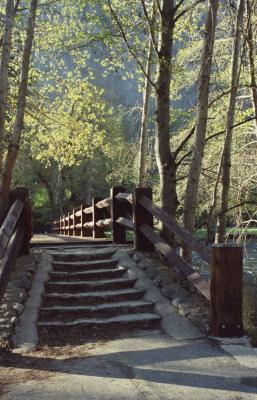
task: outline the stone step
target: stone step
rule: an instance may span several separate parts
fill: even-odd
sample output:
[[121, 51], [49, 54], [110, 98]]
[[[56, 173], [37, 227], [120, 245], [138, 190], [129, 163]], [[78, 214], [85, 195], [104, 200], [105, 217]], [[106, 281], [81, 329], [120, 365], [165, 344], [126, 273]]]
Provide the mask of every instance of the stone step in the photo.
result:
[[93, 279], [114, 278], [118, 278], [123, 276], [127, 270], [128, 269], [123, 267], [119, 266], [117, 268], [113, 269], [107, 269], [89, 270], [76, 272], [58, 271], [51, 272], [51, 281], [62, 280], [68, 280], [77, 281], [90, 279], [95, 280]]
[[45, 285], [46, 290], [48, 293], [57, 292], [59, 293], [68, 291], [73, 293], [78, 292], [82, 293], [83, 292], [102, 291], [120, 289], [130, 288], [134, 286], [136, 279], [117, 278], [119, 279], [112, 279], [93, 281], [88, 281], [90, 280], [85, 281], [81, 280], [82, 281], [54, 281], [56, 282], [48, 281]]
[[135, 289], [131, 288], [132, 289], [126, 289], [111, 291], [98, 291], [86, 293], [46, 293], [43, 298], [43, 306], [50, 305], [63, 305], [61, 306], [70, 305], [77, 305], [75, 306], [84, 305], [89, 305], [105, 303], [114, 302], [120, 302], [128, 300], [137, 300], [141, 299], [144, 295], [144, 290]]
[[113, 269], [117, 264], [117, 260], [108, 259], [108, 260], [83, 261], [54, 261], [53, 264], [53, 269], [58, 271], [59, 270], [66, 272], [73, 271], [83, 271], [95, 269], [109, 269], [107, 268]]
[[107, 259], [111, 257], [115, 252], [115, 250], [100, 250], [96, 251], [79, 252], [63, 253], [52, 253], [53, 259], [57, 261], [81, 261], [100, 260]]
[[75, 320], [69, 321], [64, 321], [60, 320], [56, 321], [39, 321], [36, 325], [40, 328], [70, 328], [98, 328], [105, 329], [117, 327], [128, 327], [147, 328], [151, 328], [159, 326], [161, 318], [160, 316], [154, 313], [140, 313], [138, 314], [129, 314], [121, 315], [113, 317], [101, 318], [80, 318]]
[[122, 314], [122, 315], [127, 314], [134, 313], [132, 314], [150, 312], [153, 310], [154, 304], [148, 301], [128, 301], [126, 302], [108, 303], [100, 304], [93, 306], [62, 306], [42, 307], [40, 311], [40, 315], [39, 320], [42, 321], [47, 320], [51, 321], [57, 319], [62, 321], [66, 321], [79, 318], [96, 317], [98, 318], [103, 317], [113, 317]]

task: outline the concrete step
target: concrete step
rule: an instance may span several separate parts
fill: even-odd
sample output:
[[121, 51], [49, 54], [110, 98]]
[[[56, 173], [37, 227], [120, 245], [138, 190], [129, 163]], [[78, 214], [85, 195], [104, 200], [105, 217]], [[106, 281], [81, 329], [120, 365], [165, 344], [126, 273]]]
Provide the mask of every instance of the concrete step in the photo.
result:
[[82, 292], [102, 291], [120, 289], [130, 288], [134, 286], [136, 279], [117, 278], [119, 279], [112, 279], [93, 281], [88, 280], [86, 281], [80, 280], [82, 281], [54, 281], [56, 282], [49, 281], [45, 285], [46, 291], [49, 293], [56, 292], [60, 293], [65, 292], [73, 292], [71, 293], [77, 292], [84, 293]]
[[43, 298], [43, 306], [50, 305], [63, 305], [61, 306], [70, 305], [77, 305], [75, 306], [84, 305], [89, 305], [105, 303], [114, 302], [120, 302], [128, 300], [137, 300], [141, 299], [144, 295], [144, 290], [135, 289], [131, 288], [131, 289], [114, 290], [106, 291], [98, 291], [86, 293], [46, 293]]
[[80, 318], [75, 320], [69, 321], [61, 321], [63, 320], [55, 321], [39, 321], [37, 324], [38, 327], [49, 328], [75, 328], [73, 327], [82, 328], [95, 328], [99, 327], [102, 329], [114, 328], [115, 326], [124, 327], [151, 328], [159, 326], [161, 318], [160, 316], [154, 313], [140, 313], [138, 314], [131, 314], [121, 315], [113, 317], [101, 318]]
[[111, 257], [115, 252], [115, 250], [104, 250], [100, 249], [97, 251], [78, 252], [64, 253], [52, 253], [53, 259], [57, 261], [81, 261], [100, 260], [107, 259]]
[[93, 306], [63, 306], [41, 307], [39, 321], [53, 321], [57, 319], [63, 321], [67, 321], [79, 318], [90, 318], [95, 317], [97, 318], [112, 317], [120, 315], [142, 313], [148, 312], [152, 312], [154, 304], [148, 301], [129, 301], [125, 302], [109, 303], [100, 304]]
[[93, 270], [95, 269], [89, 270], [76, 272], [58, 271], [51, 272], [51, 281], [55, 281], [64, 280], [68, 281], [70, 280], [75, 281], [86, 280], [90, 279], [95, 280], [107, 278], [118, 278], [123, 276], [127, 270], [128, 269], [123, 267], [119, 266], [117, 268], [111, 269], [103, 269]]
[[115, 260], [110, 259], [106, 260], [84, 261], [54, 261], [53, 264], [53, 269], [59, 271], [69, 272], [76, 271], [83, 271], [95, 269], [112, 269], [117, 265], [117, 261]]

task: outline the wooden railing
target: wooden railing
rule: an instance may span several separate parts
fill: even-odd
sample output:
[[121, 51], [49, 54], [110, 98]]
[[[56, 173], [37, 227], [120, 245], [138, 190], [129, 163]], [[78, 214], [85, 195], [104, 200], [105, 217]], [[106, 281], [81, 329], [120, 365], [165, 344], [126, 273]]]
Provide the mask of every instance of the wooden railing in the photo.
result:
[[[111, 189], [110, 197], [103, 199], [93, 199], [92, 206], [88, 207], [82, 205], [53, 223], [53, 230], [55, 234], [90, 236], [95, 238], [104, 237], [105, 228], [111, 229], [113, 242], [119, 244], [126, 243], [126, 229], [134, 230], [134, 241], [135, 249], [142, 251], [155, 251], [163, 256], [167, 262], [183, 279], [187, 279], [206, 300], [210, 301], [211, 311], [211, 332], [217, 336], [241, 336], [243, 332], [242, 315], [242, 248], [238, 246], [224, 245], [213, 246], [211, 250], [195, 239], [193, 235], [175, 222], [166, 212], [152, 202], [152, 190], [148, 188], [137, 188], [133, 193], [126, 193], [123, 187], [115, 187]], [[210, 267], [210, 283], [208, 282], [162, 238], [154, 229], [154, 218], [162, 222], [166, 228], [178, 237], [182, 243], [190, 248]]]
[[10, 192], [10, 207], [4, 220], [0, 228], [0, 302], [2, 299], [6, 289], [11, 271], [16, 259], [19, 254], [29, 254], [29, 245], [31, 237], [32, 228], [31, 227], [31, 210], [28, 195], [28, 189], [21, 187]]

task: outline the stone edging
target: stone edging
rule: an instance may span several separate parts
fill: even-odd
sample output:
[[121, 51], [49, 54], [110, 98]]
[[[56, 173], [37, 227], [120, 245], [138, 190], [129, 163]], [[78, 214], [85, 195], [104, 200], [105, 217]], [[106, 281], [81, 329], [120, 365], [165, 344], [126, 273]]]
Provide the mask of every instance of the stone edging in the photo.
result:
[[38, 319], [38, 314], [42, 301], [42, 295], [45, 291], [44, 284], [49, 278], [49, 275], [52, 269], [52, 256], [47, 252], [42, 254], [38, 268], [32, 285], [27, 302], [26, 302], [24, 311], [20, 319], [20, 323], [17, 325], [15, 334], [13, 338], [13, 344], [15, 348], [14, 352], [18, 353], [22, 353], [32, 351], [36, 348], [38, 341], [38, 336], [36, 324]]
[[17, 259], [14, 267], [2, 302], [0, 306], [0, 343], [1, 347], [10, 347], [12, 338], [15, 328], [19, 322], [22, 314], [24, 311], [24, 305], [29, 296], [29, 294], [38, 264], [38, 255], [34, 253], [30, 255], [21, 256]]

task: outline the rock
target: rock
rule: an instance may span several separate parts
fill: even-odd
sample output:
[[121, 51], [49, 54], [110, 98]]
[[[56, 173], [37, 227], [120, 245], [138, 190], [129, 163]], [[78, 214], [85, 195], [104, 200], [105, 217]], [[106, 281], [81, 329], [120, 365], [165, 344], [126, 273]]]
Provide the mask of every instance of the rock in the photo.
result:
[[142, 261], [139, 262], [138, 265], [142, 270], [145, 270], [149, 267], [151, 267], [151, 264], [147, 261], [142, 260]]
[[13, 317], [12, 317], [10, 321], [13, 326], [16, 326], [17, 325], [19, 321], [19, 317], [17, 316]]
[[171, 282], [170, 276], [169, 273], [165, 272], [161, 272], [155, 277], [153, 281], [154, 285], [161, 288], [170, 284]]
[[26, 277], [23, 277], [20, 281], [18, 285], [19, 288], [23, 288], [29, 290], [31, 287], [31, 280]]
[[179, 314], [185, 317], [189, 315], [192, 310], [192, 306], [191, 303], [179, 303], [178, 306], [178, 310]]
[[20, 303], [17, 303], [13, 305], [13, 308], [19, 315], [23, 313], [24, 309], [24, 305]]
[[20, 301], [21, 303], [25, 303], [28, 297], [28, 293], [24, 290], [22, 290], [19, 296]]
[[146, 270], [146, 272], [147, 276], [151, 279], [153, 279], [157, 276], [158, 272], [157, 268], [156, 270], [151, 264]]
[[176, 308], [177, 308], [180, 306], [178, 305], [184, 302], [188, 299], [189, 295], [187, 295], [183, 293], [180, 294], [173, 300], [171, 304]]
[[178, 293], [178, 289], [173, 287], [172, 285], [167, 285], [169, 286], [163, 286], [165, 287], [161, 288], [161, 292], [163, 295], [164, 296], [169, 299], [172, 300], [177, 297]]
[[134, 261], [138, 262], [142, 259], [142, 255], [138, 252], [136, 252], [132, 255], [134, 256], [132, 257]]

